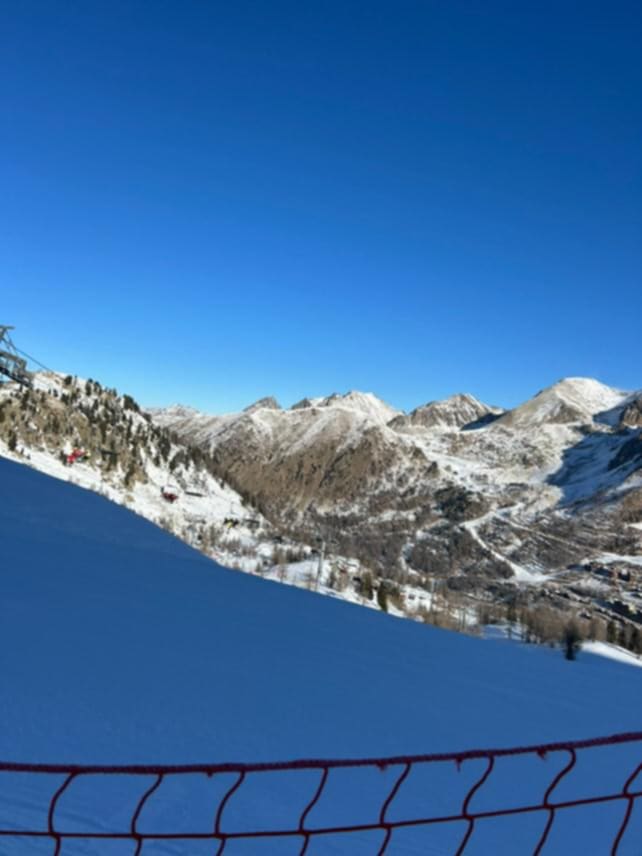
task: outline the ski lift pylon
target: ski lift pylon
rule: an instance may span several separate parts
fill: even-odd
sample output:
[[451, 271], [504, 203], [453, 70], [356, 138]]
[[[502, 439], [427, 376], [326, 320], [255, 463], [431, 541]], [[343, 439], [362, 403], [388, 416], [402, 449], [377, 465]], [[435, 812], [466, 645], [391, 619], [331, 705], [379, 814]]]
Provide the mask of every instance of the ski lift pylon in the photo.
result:
[[15, 329], [11, 326], [5, 325], [0, 325], [0, 374], [12, 381], [29, 388], [33, 386], [33, 374], [27, 370], [27, 365], [26, 360], [20, 357], [9, 335], [9, 331]]

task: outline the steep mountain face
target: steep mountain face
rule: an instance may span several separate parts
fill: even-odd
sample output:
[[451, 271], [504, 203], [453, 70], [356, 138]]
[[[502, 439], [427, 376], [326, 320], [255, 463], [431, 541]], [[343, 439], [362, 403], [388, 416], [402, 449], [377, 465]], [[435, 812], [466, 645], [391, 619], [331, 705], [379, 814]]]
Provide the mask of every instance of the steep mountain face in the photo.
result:
[[[339, 411], [346, 411], [347, 413], [360, 416], [380, 425], [386, 424], [400, 413], [399, 412], [371, 393], [364, 393], [352, 391], [343, 395], [335, 393], [325, 398], [315, 399], [307, 399], [308, 407], [317, 408], [326, 408]], [[295, 406], [295, 408], [302, 409], [302, 402]]]
[[384, 575], [404, 579], [416, 573], [424, 578], [447, 577], [449, 587], [485, 592], [506, 581], [534, 583], [564, 571], [571, 564], [619, 560], [625, 564], [642, 553], [639, 528], [621, 523], [619, 506], [642, 485], [642, 441], [635, 420], [637, 398], [589, 379], [573, 378], [561, 381], [506, 414], [466, 394], [421, 406], [408, 415], [397, 413], [371, 396], [349, 395], [305, 400], [287, 411], [263, 407], [239, 414], [219, 417], [162, 411], [153, 419], [211, 454], [217, 473], [250, 499], [273, 523], [294, 536], [310, 539], [315, 532]]
[[633, 397], [623, 409], [620, 418], [620, 424], [624, 427], [642, 427], [642, 396], [638, 397]]
[[281, 409], [279, 404], [275, 398], [270, 396], [271, 397], [265, 397], [244, 409], [244, 412], [250, 412], [262, 409], [270, 409], [277, 410]]
[[442, 401], [431, 402], [413, 410], [410, 414], [397, 417], [391, 427], [398, 429], [415, 426], [420, 426], [426, 428], [443, 428], [448, 429], [470, 427], [480, 427], [496, 418], [504, 411], [484, 404], [469, 394], [456, 394]]
[[626, 393], [611, 388], [592, 379], [584, 378], [567, 378], [536, 394], [532, 399], [503, 415], [497, 423], [510, 427], [534, 427], [544, 424], [590, 423], [601, 414], [605, 413], [622, 404], [627, 397]]
[[176, 434], [209, 451], [221, 477], [239, 488], [257, 507], [270, 509], [275, 519], [280, 519], [280, 510], [286, 508], [297, 517], [308, 509], [332, 511], [339, 506], [350, 506], [368, 494], [374, 476], [393, 467], [398, 455], [397, 445], [384, 430], [384, 425], [398, 413], [370, 394], [350, 393], [301, 402], [288, 411], [262, 406], [253, 406], [237, 414], [219, 417], [196, 416], [172, 409], [154, 415], [155, 421], [172, 429]]

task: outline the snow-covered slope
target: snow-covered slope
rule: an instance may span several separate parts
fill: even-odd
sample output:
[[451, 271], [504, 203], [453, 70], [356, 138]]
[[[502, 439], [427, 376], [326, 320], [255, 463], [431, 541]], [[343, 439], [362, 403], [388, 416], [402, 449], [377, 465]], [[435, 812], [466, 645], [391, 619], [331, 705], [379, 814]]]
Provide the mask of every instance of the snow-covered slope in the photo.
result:
[[436, 428], [457, 429], [474, 425], [482, 420], [501, 414], [501, 410], [484, 404], [470, 394], [457, 394], [441, 401], [430, 402], [414, 410], [406, 416], [398, 417], [393, 424], [395, 427], [412, 426], [421, 426], [425, 428]]
[[497, 421], [496, 425], [509, 426], [513, 428], [535, 428], [543, 423], [556, 424], [564, 424], [576, 422], [592, 422], [596, 416], [624, 404], [630, 394], [614, 389], [590, 378], [567, 378], [540, 392], [527, 402], [508, 412]]
[[[10, 385], [0, 388], [0, 453], [17, 461], [26, 462], [40, 471], [99, 493], [175, 533], [191, 544], [215, 551], [225, 561], [227, 543], [240, 541], [257, 546], [263, 536], [264, 541], [270, 527], [258, 512], [247, 505], [239, 494], [211, 472], [201, 454], [172, 440], [142, 413], [133, 399], [102, 388], [98, 383], [52, 373], [40, 373], [35, 376], [35, 389], [26, 393]], [[192, 417], [197, 411], [175, 407], [173, 416]], [[75, 447], [85, 454], [70, 465], [68, 458]], [[226, 527], [225, 521], [234, 521], [233, 531]], [[176, 501], [168, 501], [166, 495], [177, 496]]]
[[[475, 639], [407, 622], [223, 569], [139, 517], [97, 495], [0, 458], [0, 480], [6, 500], [0, 507], [2, 575], [0, 758], [13, 761], [91, 763], [255, 761], [313, 757], [347, 757], [430, 752], [581, 738], [638, 728], [642, 689], [639, 670], [588, 655], [568, 664], [558, 651]], [[617, 830], [624, 807], [592, 811], [580, 823], [556, 820], [557, 836], [545, 854], [589, 853], [604, 832]], [[466, 853], [513, 856], [522, 852], [517, 843], [539, 836], [546, 817], [509, 824], [480, 824]], [[42, 817], [43, 792], [25, 780], [4, 782], [2, 813], [17, 825]], [[79, 790], [62, 801], [56, 813], [61, 829], [114, 821], [101, 816], [95, 792]], [[550, 758], [545, 767], [499, 769], [495, 796], [507, 804], [539, 770], [548, 780], [559, 759]], [[452, 845], [418, 830], [399, 837], [390, 851], [397, 856], [452, 853]], [[357, 836], [348, 843], [335, 839], [315, 842], [314, 854], [372, 854], [380, 842]], [[352, 819], [362, 812], [373, 782], [356, 779], [337, 807]], [[260, 794], [239, 820], [250, 825], [253, 812], [266, 812], [273, 821], [288, 813], [277, 799]], [[186, 823], [172, 800], [186, 795], [174, 788], [157, 811], [163, 825]], [[439, 788], [456, 794], [468, 775], [453, 766]], [[46, 852], [9, 839], [3, 842], [3, 856]], [[620, 854], [635, 854], [641, 829], [638, 815]], [[277, 840], [259, 851], [280, 856], [299, 851]], [[202, 851], [167, 841], [161, 852], [178, 856]], [[101, 856], [106, 849], [85, 840], [72, 853]], [[586, 772], [573, 785], [586, 787]]]
[[320, 408], [332, 408], [347, 411], [367, 418], [378, 424], [385, 424], [398, 415], [399, 411], [395, 409], [371, 393], [365, 393], [357, 391], [351, 391], [345, 394], [334, 394], [324, 398], [310, 400], [310, 406]]
[[304, 399], [289, 410], [281, 410], [273, 398], [262, 399], [239, 413], [212, 415], [197, 412], [179, 404], [163, 410], [155, 409], [149, 411], [156, 423], [172, 430], [204, 448], [213, 448], [240, 437], [254, 447], [260, 455], [265, 448], [272, 446], [285, 450], [313, 450], [318, 441], [325, 443], [331, 439], [343, 446], [353, 444], [368, 429], [384, 426], [400, 413], [370, 393], [350, 392], [343, 395], [336, 394], [323, 398]]

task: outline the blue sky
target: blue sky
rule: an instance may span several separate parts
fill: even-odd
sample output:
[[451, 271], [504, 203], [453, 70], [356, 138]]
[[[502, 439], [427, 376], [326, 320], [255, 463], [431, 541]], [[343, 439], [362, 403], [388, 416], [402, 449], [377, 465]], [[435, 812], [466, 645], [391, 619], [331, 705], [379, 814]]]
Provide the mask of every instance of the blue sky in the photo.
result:
[[460, 390], [509, 407], [565, 375], [588, 375], [623, 388], [642, 388], [640, 323], [642, 316], [642, 6], [637, 2], [350, 2], [163, 2], [41, 2], [25, 1], [4, 8], [0, 30], [0, 322], [16, 325], [15, 343], [53, 368], [96, 378], [155, 406], [180, 401], [214, 412], [241, 408], [262, 395], [273, 394], [286, 406], [305, 396], [362, 388], [406, 409]]

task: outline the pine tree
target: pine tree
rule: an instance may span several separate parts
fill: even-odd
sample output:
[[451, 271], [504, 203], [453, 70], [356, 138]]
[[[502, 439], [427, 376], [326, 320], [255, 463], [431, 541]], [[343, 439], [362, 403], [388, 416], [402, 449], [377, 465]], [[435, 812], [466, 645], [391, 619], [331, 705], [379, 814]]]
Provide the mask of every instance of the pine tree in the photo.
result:
[[622, 624], [618, 636], [618, 645], [623, 648], [629, 648], [629, 629], [626, 624]]
[[132, 462], [128, 468], [124, 479], [124, 483], [125, 487], [130, 487], [134, 479], [136, 473], [136, 469], [135, 462]]
[[373, 600], [374, 592], [372, 574], [368, 571], [363, 574], [361, 581], [360, 591], [363, 597], [369, 600]]
[[575, 620], [571, 619], [565, 626], [562, 640], [566, 659], [571, 661], [575, 660], [578, 652], [581, 646], [581, 634], [579, 626]]

